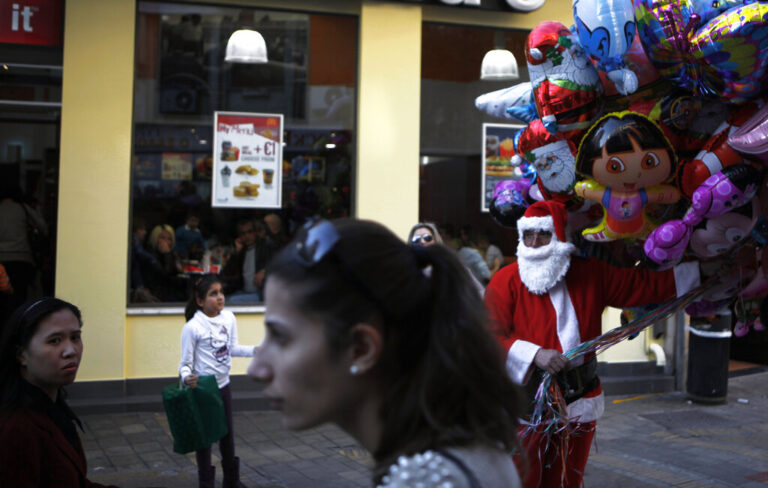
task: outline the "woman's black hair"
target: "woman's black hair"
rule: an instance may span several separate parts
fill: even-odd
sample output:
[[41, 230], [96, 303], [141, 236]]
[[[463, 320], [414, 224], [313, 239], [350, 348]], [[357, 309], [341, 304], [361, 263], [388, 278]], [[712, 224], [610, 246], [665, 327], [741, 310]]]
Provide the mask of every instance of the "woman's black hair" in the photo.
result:
[[38, 329], [42, 321], [51, 315], [62, 310], [68, 310], [72, 312], [82, 328], [82, 316], [78, 307], [66, 301], [52, 297], [45, 297], [27, 301], [16, 309], [5, 323], [0, 334], [0, 412], [6, 412], [11, 411], [22, 406], [24, 399], [20, 366], [18, 359], [18, 351], [26, 348]]
[[627, 111], [608, 114], [593, 124], [584, 136], [578, 150], [576, 162], [576, 171], [584, 176], [593, 177], [593, 160], [602, 157], [604, 147], [608, 155], [623, 152], [631, 152], [633, 149], [632, 140], [643, 150], [665, 148], [669, 156], [671, 164], [669, 178], [673, 177], [676, 173], [677, 161], [676, 153], [668, 140], [657, 124], [647, 117], [637, 113]]
[[217, 275], [213, 274], [206, 274], [193, 283], [189, 299], [185, 307], [185, 320], [190, 320], [201, 307], [197, 304], [197, 299], [204, 300], [211, 286], [216, 283], [221, 283], [221, 281]]
[[504, 353], [487, 327], [483, 302], [470, 280], [468, 273], [451, 250], [443, 246], [408, 246], [383, 226], [375, 222], [342, 219], [331, 222], [339, 237], [331, 249], [314, 262], [307, 263], [296, 250], [309, 247], [304, 231], [272, 260], [267, 271], [268, 280], [276, 280], [290, 287], [297, 308], [322, 320], [330, 350], [336, 354], [350, 344], [350, 331], [355, 324], [368, 321], [381, 327], [383, 338], [382, 355], [373, 372], [384, 394], [380, 412], [382, 438], [373, 455], [375, 459], [374, 481], [378, 482], [397, 457], [439, 447], [482, 442], [512, 451], [519, 446], [516, 434], [521, 396], [505, 370]]

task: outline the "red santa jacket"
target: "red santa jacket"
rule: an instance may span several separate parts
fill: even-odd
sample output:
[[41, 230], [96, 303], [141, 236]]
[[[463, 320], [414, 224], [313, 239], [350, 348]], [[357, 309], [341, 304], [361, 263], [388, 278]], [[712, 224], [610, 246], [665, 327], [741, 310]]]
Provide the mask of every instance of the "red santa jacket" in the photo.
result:
[[[552, 349], [564, 352], [601, 334], [601, 316], [607, 306], [623, 308], [667, 301], [685, 293], [698, 283], [698, 263], [683, 263], [671, 270], [656, 272], [635, 268], [618, 268], [596, 259], [573, 258], [566, 276], [546, 294], [538, 295], [531, 293], [521, 281], [517, 262], [496, 272], [486, 289], [485, 298], [496, 337], [507, 353], [507, 370], [514, 382], [525, 384], [535, 355], [539, 348]], [[568, 406], [571, 416], [579, 415], [582, 421], [596, 420], [602, 412], [602, 390], [599, 388]]]

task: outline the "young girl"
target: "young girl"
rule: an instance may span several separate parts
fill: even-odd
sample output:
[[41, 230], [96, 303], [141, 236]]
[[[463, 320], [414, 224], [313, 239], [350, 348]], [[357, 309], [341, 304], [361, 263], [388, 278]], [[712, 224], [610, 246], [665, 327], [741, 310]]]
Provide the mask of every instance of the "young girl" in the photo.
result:
[[[216, 275], [206, 275], [197, 282], [185, 310], [185, 317], [188, 321], [183, 328], [181, 339], [182, 354], [179, 371], [184, 383], [195, 388], [199, 376], [215, 374], [225, 409], [228, 432], [219, 442], [219, 446], [224, 474], [223, 488], [245, 488], [239, 480], [239, 458], [235, 457], [229, 372], [231, 367], [231, 356], [249, 357], [253, 355], [254, 346], [238, 345], [236, 319], [231, 312], [223, 310], [225, 299], [221, 283]], [[196, 451], [200, 488], [214, 488], [215, 470], [211, 463], [211, 447]]]
[[284, 423], [290, 429], [307, 429], [329, 421], [338, 424], [374, 456], [374, 482], [385, 487], [415, 486], [464, 488], [481, 486], [514, 488], [521, 486], [511, 455], [517, 443], [518, 392], [505, 370], [503, 353], [485, 325], [484, 306], [455, 254], [444, 246], [406, 245], [384, 226], [371, 222], [350, 220], [320, 221], [308, 225], [270, 264], [266, 286], [266, 339], [255, 351], [249, 374], [265, 383], [264, 393], [282, 412]]

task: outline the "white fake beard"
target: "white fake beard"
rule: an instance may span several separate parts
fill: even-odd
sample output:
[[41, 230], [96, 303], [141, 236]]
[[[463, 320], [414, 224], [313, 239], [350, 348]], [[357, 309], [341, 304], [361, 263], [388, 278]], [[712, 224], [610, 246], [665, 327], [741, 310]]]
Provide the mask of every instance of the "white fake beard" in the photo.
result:
[[572, 243], [558, 241], [553, 234], [552, 240], [548, 245], [535, 248], [526, 246], [522, 241], [518, 243], [517, 258], [521, 280], [531, 293], [542, 295], [554, 287], [566, 274], [569, 268], [571, 260], [571, 255], [576, 249]]

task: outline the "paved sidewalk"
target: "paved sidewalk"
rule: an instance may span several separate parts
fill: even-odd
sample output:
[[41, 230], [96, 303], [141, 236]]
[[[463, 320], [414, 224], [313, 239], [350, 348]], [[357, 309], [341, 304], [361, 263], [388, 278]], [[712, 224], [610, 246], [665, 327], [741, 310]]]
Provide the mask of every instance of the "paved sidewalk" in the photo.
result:
[[[709, 406], [688, 402], [682, 393], [608, 398], [604, 417], [598, 423], [596, 440], [585, 475], [586, 488], [619, 487], [623, 488], [656, 487], [696, 488], [701, 487], [768, 488], [768, 373], [758, 373], [729, 379], [727, 404]], [[249, 488], [327, 488], [368, 487], [370, 458], [352, 439], [336, 428], [328, 426], [301, 433], [292, 433], [282, 428], [279, 413], [266, 411], [235, 412], [236, 451], [241, 459], [241, 477]], [[184, 456], [172, 453], [172, 439], [163, 412], [82, 416], [86, 431], [83, 437], [91, 481], [116, 484], [124, 488], [159, 486], [181, 488], [197, 486], [194, 454]], [[217, 478], [221, 482], [220, 464], [216, 458]]]

